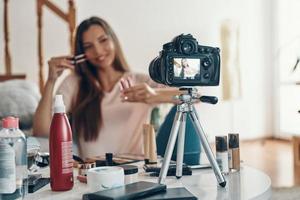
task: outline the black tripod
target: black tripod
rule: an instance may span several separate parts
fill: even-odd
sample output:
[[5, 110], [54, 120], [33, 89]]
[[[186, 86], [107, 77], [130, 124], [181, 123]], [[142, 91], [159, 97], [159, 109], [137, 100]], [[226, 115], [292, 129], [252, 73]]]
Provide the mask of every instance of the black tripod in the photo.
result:
[[196, 131], [200, 138], [203, 147], [209, 161], [213, 169], [218, 182], [220, 186], [225, 187], [226, 181], [217, 163], [201, 125], [196, 111], [193, 105], [193, 100], [200, 99], [200, 101], [209, 103], [216, 104], [218, 100], [214, 97], [203, 96], [199, 97], [195, 88], [180, 88], [180, 90], [186, 90], [188, 94], [182, 94], [176, 97], [181, 103], [177, 107], [177, 111], [173, 123], [171, 131], [166, 149], [164, 156], [163, 164], [161, 169], [158, 181], [159, 183], [163, 183], [165, 180], [169, 166], [172, 153], [173, 152], [177, 136], [178, 136], [177, 151], [176, 176], [177, 178], [181, 178], [182, 174], [182, 170], [184, 150], [185, 131], [187, 114], [189, 115], [192, 121], [192, 123]]

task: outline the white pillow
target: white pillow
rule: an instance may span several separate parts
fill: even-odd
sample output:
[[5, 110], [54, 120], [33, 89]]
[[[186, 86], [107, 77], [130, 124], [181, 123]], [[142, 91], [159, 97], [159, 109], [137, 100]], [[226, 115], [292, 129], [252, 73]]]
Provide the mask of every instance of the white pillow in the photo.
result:
[[19, 117], [20, 123], [20, 129], [28, 129], [32, 127], [33, 119], [34, 114], [41, 96], [37, 85], [31, 81], [25, 80], [8, 80], [10, 81], [0, 82], [0, 117], [1, 119], [8, 116], [12, 116]]

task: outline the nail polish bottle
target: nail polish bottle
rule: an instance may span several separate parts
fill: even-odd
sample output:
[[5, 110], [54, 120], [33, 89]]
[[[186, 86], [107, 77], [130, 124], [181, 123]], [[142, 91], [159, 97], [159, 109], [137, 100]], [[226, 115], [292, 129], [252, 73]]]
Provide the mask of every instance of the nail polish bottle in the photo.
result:
[[228, 158], [228, 153], [227, 140], [227, 136], [216, 136], [215, 140], [216, 142], [216, 160], [222, 173], [227, 174], [229, 173]]
[[238, 134], [230, 133], [232, 134], [228, 134], [229, 140], [229, 153], [228, 157], [229, 161], [229, 167], [230, 171], [239, 171], [240, 169], [240, 156], [239, 139], [239, 134]]

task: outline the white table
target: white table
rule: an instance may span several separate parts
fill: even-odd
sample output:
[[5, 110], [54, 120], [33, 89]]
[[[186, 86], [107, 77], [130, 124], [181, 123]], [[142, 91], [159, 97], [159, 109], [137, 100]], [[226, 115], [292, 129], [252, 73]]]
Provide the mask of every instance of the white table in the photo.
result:
[[[271, 198], [271, 180], [266, 174], [254, 168], [247, 166], [242, 166], [241, 171], [239, 172], [232, 173], [226, 176], [227, 184], [225, 188], [219, 187], [212, 169], [203, 169], [193, 170], [193, 176], [184, 176], [179, 180], [174, 177], [168, 177], [166, 180], [167, 187], [186, 187], [191, 193], [199, 198], [199, 200], [245, 200], [243, 199], [263, 200]], [[26, 200], [53, 200], [78, 200], [82, 199], [82, 195], [89, 192], [87, 185], [76, 180], [72, 190], [64, 192], [52, 192], [49, 184], [35, 193], [27, 195]], [[144, 173], [139, 173], [139, 180], [151, 181], [152, 182], [157, 182], [157, 178], [148, 176]]]

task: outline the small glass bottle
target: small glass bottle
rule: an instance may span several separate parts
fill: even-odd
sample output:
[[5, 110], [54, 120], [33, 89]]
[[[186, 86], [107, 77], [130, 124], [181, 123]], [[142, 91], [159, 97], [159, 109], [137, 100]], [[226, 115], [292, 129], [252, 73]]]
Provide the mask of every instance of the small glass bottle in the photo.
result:
[[27, 180], [28, 176], [27, 165], [27, 145], [25, 136], [23, 132], [19, 128], [19, 119], [14, 117], [7, 117], [2, 120], [2, 128], [3, 128], [0, 132], [0, 200], [20, 199], [24, 199], [25, 195], [27, 194], [28, 188]]
[[216, 136], [215, 140], [216, 142], [216, 160], [222, 173], [227, 174], [229, 173], [228, 158], [228, 153], [227, 140], [227, 136]]
[[239, 134], [235, 134], [231, 133], [233, 134], [228, 134], [229, 140], [229, 153], [228, 157], [229, 161], [229, 169], [232, 171], [239, 171], [240, 169], [240, 156], [239, 139]]

